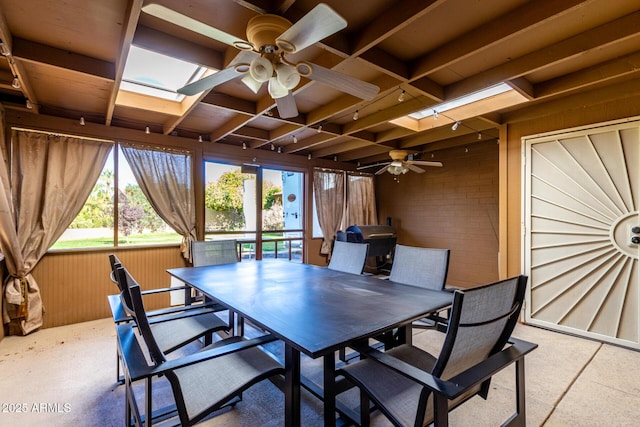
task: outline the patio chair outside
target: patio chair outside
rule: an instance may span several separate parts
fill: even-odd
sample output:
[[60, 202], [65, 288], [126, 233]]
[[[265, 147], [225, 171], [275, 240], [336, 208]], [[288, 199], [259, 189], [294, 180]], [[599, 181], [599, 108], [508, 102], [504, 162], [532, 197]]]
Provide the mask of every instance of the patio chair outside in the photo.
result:
[[329, 269], [354, 274], [362, 274], [365, 266], [369, 244], [340, 241], [335, 240], [333, 249], [330, 261], [328, 267]]
[[156, 331], [149, 322], [145, 311], [139, 286], [133, 278], [127, 276], [123, 269], [119, 269], [118, 274], [121, 281], [129, 281], [134, 317], [140, 333], [148, 350], [154, 367], [153, 371], [154, 375], [165, 375], [171, 386], [181, 426], [190, 426], [196, 424], [216, 410], [228, 404], [234, 404], [236, 399], [251, 386], [267, 378], [284, 374], [283, 368], [275, 359], [256, 346], [276, 339], [267, 337], [250, 340], [239, 337], [233, 337], [217, 342], [195, 354], [168, 361], [158, 343]]
[[[527, 276], [520, 276], [464, 291], [456, 290], [449, 323], [444, 342], [439, 355], [435, 356], [415, 346], [405, 344], [383, 353], [365, 345], [353, 347], [367, 358], [346, 366], [337, 371], [361, 389], [360, 425], [369, 426], [370, 401], [396, 426], [420, 426], [427, 425], [434, 421], [446, 425], [449, 411], [477, 394], [486, 399], [491, 376], [515, 362], [516, 366], [516, 412], [506, 425], [525, 425], [525, 401], [524, 356], [538, 345], [510, 338], [522, 306], [527, 280]], [[509, 340], [515, 344], [504, 347]]]

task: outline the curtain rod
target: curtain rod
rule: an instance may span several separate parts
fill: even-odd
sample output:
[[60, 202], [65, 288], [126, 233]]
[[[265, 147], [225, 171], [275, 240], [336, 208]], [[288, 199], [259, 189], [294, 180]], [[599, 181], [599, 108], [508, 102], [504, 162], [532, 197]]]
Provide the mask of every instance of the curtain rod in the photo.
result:
[[362, 172], [358, 171], [348, 171], [339, 169], [335, 169], [319, 167], [315, 167], [314, 170], [317, 170], [325, 172], [344, 173], [345, 173], [349, 175], [372, 176], [374, 175], [371, 173]]
[[87, 137], [78, 135], [64, 134], [65, 133], [47, 131], [35, 129], [30, 129], [18, 127], [13, 127], [12, 125], [11, 129], [18, 131], [38, 133], [53, 136], [61, 136], [75, 138], [88, 140], [100, 142], [108, 142], [113, 143], [117, 142], [113, 140], [103, 139], [92, 137]]

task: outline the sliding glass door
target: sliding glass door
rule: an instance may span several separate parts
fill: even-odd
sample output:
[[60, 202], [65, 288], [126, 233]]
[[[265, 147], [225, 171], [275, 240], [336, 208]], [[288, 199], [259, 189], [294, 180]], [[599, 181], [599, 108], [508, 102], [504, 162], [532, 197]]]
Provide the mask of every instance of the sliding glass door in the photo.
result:
[[238, 249], [242, 261], [267, 258], [283, 258], [299, 262], [303, 262], [304, 223], [303, 219], [304, 197], [303, 189], [304, 174], [300, 172], [252, 167], [244, 167], [207, 161], [205, 169], [205, 238], [209, 240], [216, 239], [237, 239]]

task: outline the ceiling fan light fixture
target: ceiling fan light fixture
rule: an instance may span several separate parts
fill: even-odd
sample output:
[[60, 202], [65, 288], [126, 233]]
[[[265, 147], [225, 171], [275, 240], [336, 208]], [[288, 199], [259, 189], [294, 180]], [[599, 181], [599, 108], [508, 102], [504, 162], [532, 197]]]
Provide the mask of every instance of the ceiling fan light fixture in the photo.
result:
[[284, 63], [281, 63], [276, 66], [276, 73], [279, 84], [288, 90], [292, 90], [299, 84], [300, 80], [300, 76], [297, 72], [295, 67]]
[[266, 57], [260, 56], [252, 60], [250, 65], [249, 72], [250, 76], [256, 81], [262, 83], [268, 81], [273, 75], [273, 64]]
[[404, 174], [409, 170], [403, 166], [401, 162], [392, 162], [392, 164], [388, 167], [387, 171], [391, 174], [394, 175], [399, 175]]
[[268, 85], [268, 91], [270, 95], [273, 99], [276, 99], [284, 97], [288, 95], [289, 91], [288, 89], [280, 84], [277, 77], [270, 77]]

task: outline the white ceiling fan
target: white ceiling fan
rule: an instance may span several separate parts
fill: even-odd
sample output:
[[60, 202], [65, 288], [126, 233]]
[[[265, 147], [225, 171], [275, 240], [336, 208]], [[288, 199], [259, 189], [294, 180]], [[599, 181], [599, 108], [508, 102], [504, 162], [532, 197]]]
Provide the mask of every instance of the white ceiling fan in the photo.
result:
[[255, 16], [248, 22], [246, 32], [248, 41], [242, 40], [194, 19], [158, 4], [153, 3], [143, 6], [142, 10], [148, 14], [235, 47], [241, 50], [240, 54], [224, 69], [178, 89], [179, 94], [194, 95], [241, 76], [242, 82], [256, 94], [264, 82], [268, 82], [268, 90], [271, 97], [276, 100], [279, 115], [284, 118], [294, 117], [298, 115], [297, 107], [291, 92], [303, 77], [329, 85], [341, 91], [366, 100], [372, 100], [380, 90], [377, 86], [318, 65], [304, 61], [295, 63], [288, 61], [285, 55], [295, 53], [347, 27], [347, 21], [325, 4], [320, 3], [294, 24], [279, 15], [267, 14]]
[[395, 176], [401, 175], [411, 171], [418, 173], [424, 173], [425, 170], [417, 165], [437, 167], [441, 167], [444, 165], [440, 162], [434, 161], [410, 160], [406, 160], [409, 153], [405, 150], [392, 150], [388, 153], [392, 160], [391, 162], [381, 163], [359, 167], [358, 171], [367, 168], [376, 167], [384, 165], [382, 168], [375, 172], [375, 175], [380, 175], [386, 171]]

